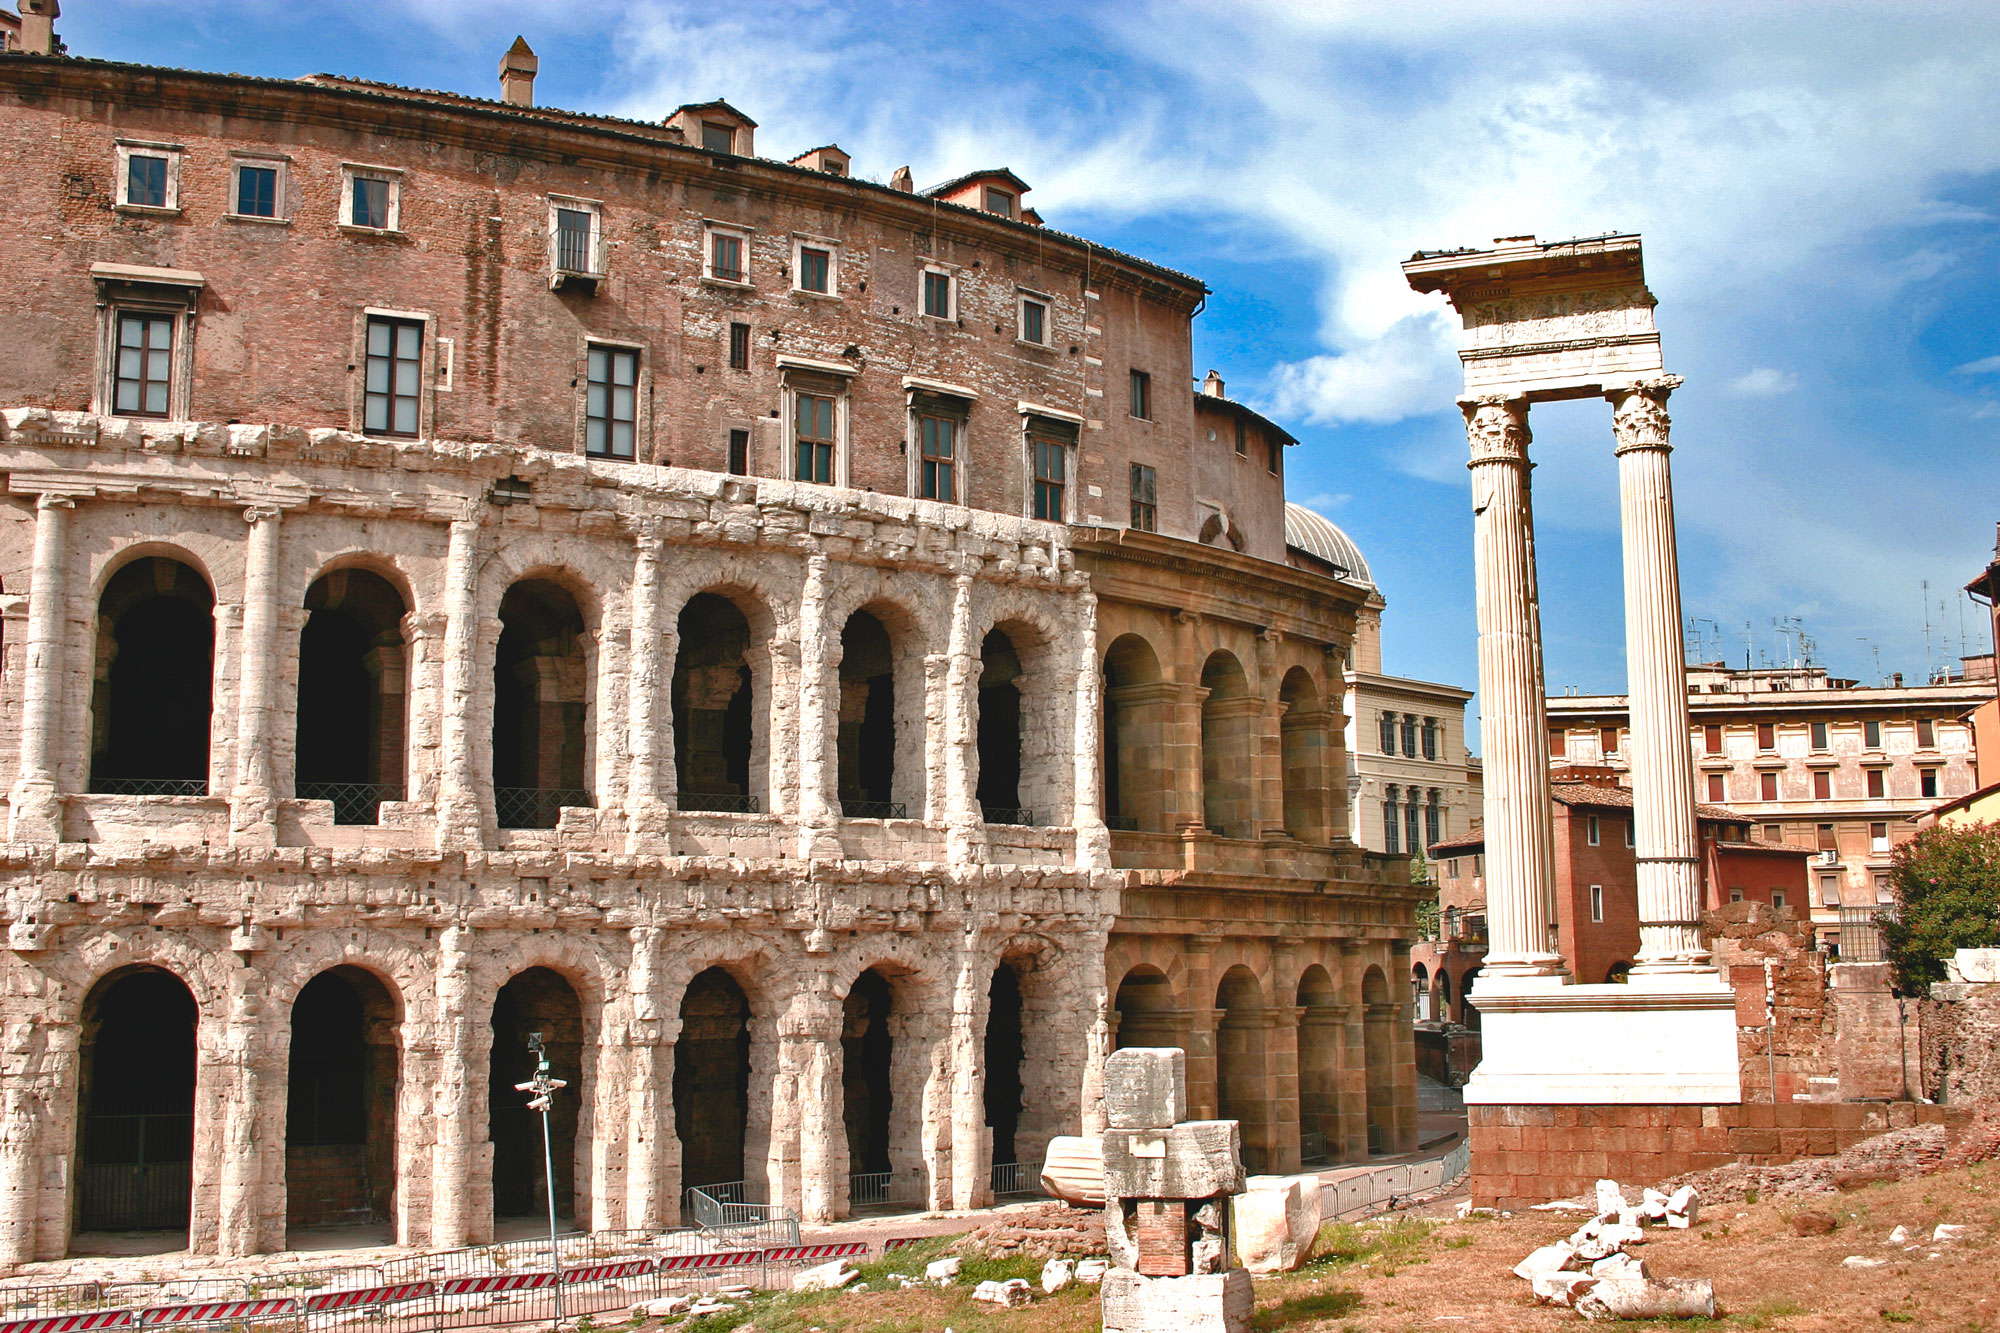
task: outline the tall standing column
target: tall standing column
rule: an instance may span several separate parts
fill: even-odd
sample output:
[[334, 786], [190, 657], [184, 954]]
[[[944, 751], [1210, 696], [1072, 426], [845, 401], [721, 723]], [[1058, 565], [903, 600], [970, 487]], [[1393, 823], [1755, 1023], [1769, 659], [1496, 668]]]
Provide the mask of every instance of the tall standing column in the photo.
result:
[[631, 592], [627, 735], [629, 762], [626, 793], [627, 853], [635, 853], [660, 836], [664, 822], [660, 798], [658, 737], [660, 732], [663, 644], [659, 626], [661, 539], [657, 520], [643, 519], [636, 537], [635, 567]]
[[74, 497], [45, 493], [38, 497], [32, 561], [18, 776], [10, 795], [10, 842], [59, 842], [61, 814], [57, 794], [57, 748], [60, 735], [70, 517], [75, 503]]
[[979, 664], [978, 647], [973, 638], [972, 607], [977, 564], [973, 557], [961, 557], [961, 567], [954, 576], [941, 714], [943, 743], [941, 770], [948, 855], [953, 864], [976, 864], [985, 861], [984, 825], [980, 814], [974, 811]]
[[833, 778], [834, 734], [838, 709], [838, 682], [831, 679], [826, 618], [829, 560], [823, 550], [809, 549], [796, 622], [799, 639], [797, 798], [798, 823], [797, 854], [802, 860], [837, 859], [841, 854], [836, 816], [829, 792]]
[[477, 562], [480, 525], [476, 517], [468, 516], [451, 521], [445, 571], [445, 611], [442, 713], [442, 751], [438, 790], [437, 821], [439, 845], [447, 849], [476, 846], [484, 819], [473, 767], [473, 705], [478, 665]]
[[1086, 589], [1080, 593], [1077, 626], [1076, 672], [1073, 705], [1073, 762], [1071, 823], [1077, 834], [1076, 863], [1083, 868], [1108, 868], [1110, 864], [1109, 834], [1102, 815], [1100, 762], [1107, 739], [1103, 734], [1102, 672], [1100, 667], [1095, 594]]
[[1701, 893], [1674, 513], [1669, 457], [1670, 420], [1665, 401], [1682, 379], [1669, 375], [1640, 380], [1610, 393], [1620, 481], [1630, 741], [1640, 945], [1634, 973], [1674, 973], [1709, 970], [1709, 957], [1698, 931]]
[[1510, 977], [1562, 977], [1564, 960], [1552, 949], [1551, 928], [1556, 919], [1546, 709], [1532, 520], [1527, 402], [1520, 397], [1485, 396], [1459, 400], [1467, 423], [1474, 516], [1480, 699], [1482, 724], [1487, 904], [1490, 944], [1482, 976], [1494, 980]]
[[276, 839], [276, 811], [272, 755], [273, 744], [274, 688], [280, 654], [277, 638], [280, 615], [278, 592], [281, 551], [281, 511], [275, 506], [259, 504], [242, 511], [248, 530], [238, 672], [235, 778], [231, 804], [233, 839], [267, 845]]

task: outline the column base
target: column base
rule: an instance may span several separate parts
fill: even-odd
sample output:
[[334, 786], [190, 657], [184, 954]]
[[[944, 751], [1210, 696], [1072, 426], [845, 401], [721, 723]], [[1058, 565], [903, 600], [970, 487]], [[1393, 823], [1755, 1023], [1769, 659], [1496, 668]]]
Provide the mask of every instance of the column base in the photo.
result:
[[1493, 978], [1482, 972], [1471, 997], [1481, 1016], [1483, 1058], [1463, 1092], [1467, 1105], [1662, 1104], [1730, 1104], [1742, 1101], [1734, 992], [1714, 973], [1648, 977], [1644, 984], [1555, 986], [1522, 983], [1521, 978]]
[[23, 778], [15, 784], [9, 794], [8, 841], [16, 843], [51, 844], [61, 842], [63, 815], [62, 802], [53, 783]]

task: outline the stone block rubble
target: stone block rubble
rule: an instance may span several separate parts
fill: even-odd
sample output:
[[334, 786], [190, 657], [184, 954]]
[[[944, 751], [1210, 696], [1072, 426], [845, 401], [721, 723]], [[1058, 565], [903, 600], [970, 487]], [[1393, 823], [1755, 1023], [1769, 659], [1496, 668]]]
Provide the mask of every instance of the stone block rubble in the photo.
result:
[[1644, 1261], [1629, 1253], [1630, 1248], [1647, 1243], [1647, 1224], [1687, 1230], [1699, 1219], [1699, 1197], [1693, 1187], [1684, 1185], [1670, 1193], [1645, 1188], [1637, 1205], [1630, 1202], [1617, 1182], [1609, 1179], [1596, 1182], [1594, 1214], [1565, 1240], [1537, 1248], [1511, 1271], [1529, 1283], [1538, 1303], [1572, 1307], [1589, 1320], [1691, 1318], [1714, 1318], [1716, 1309], [1712, 1283], [1707, 1280], [1657, 1277], [1650, 1274]]

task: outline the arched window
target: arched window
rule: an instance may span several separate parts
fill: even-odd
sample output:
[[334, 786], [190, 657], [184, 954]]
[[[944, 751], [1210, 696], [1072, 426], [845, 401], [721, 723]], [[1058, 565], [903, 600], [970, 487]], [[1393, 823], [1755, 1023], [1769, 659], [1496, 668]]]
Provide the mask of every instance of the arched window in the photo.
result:
[[750, 625], [742, 610], [728, 597], [704, 592], [690, 599], [681, 611], [672, 693], [679, 810], [756, 812], [761, 806], [753, 781], [755, 711], [752, 673], [749, 665]]
[[109, 579], [99, 600], [97, 652], [93, 696], [91, 791], [132, 795], [206, 795], [208, 791], [214, 638], [213, 593], [207, 581], [190, 566], [167, 557], [132, 560]]
[[842, 631], [838, 708], [838, 792], [843, 815], [850, 818], [904, 818], [907, 806], [895, 800], [899, 743], [895, 661], [890, 635], [880, 619], [864, 609], [851, 615]]
[[301, 630], [296, 735], [296, 793], [302, 799], [331, 801], [336, 824], [376, 823], [381, 802], [403, 800], [408, 662], [401, 627], [407, 608], [398, 590], [383, 577], [363, 569], [340, 569], [319, 577], [306, 594], [307, 621]]
[[75, 1223], [78, 1232], [188, 1229], [191, 1197], [198, 1006], [184, 981], [162, 969], [141, 965], [110, 973], [96, 983], [85, 1000], [80, 1028]]
[[492, 1187], [495, 1218], [546, 1216], [548, 1182], [540, 1118], [515, 1085], [533, 1076], [536, 1062], [529, 1045], [529, 1034], [540, 1034], [554, 1076], [568, 1083], [553, 1094], [549, 1120], [556, 1212], [563, 1217], [587, 1217], [587, 1196], [578, 1186], [579, 1126], [589, 1095], [583, 1062], [585, 1043], [582, 1004], [571, 982], [550, 968], [534, 966], [515, 975], [496, 994], [492, 1012], [492, 1044], [489, 1065], [489, 1131], [492, 1147]]
[[1395, 1048], [1397, 1035], [1392, 1029], [1391, 1008], [1388, 984], [1380, 968], [1371, 966], [1363, 975], [1365, 1096], [1368, 1148], [1371, 1153], [1389, 1153], [1398, 1151], [1395, 1121]]
[[1118, 1020], [1115, 1041], [1116, 1048], [1185, 1046], [1170, 980], [1158, 967], [1142, 964], [1129, 970], [1117, 988], [1114, 1004]]
[[1102, 746], [1105, 819], [1111, 829], [1168, 832], [1172, 782], [1167, 756], [1175, 689], [1163, 681], [1159, 661], [1150, 644], [1136, 635], [1124, 635], [1115, 640], [1106, 654], [1104, 669]]
[[589, 807], [593, 802], [587, 787], [590, 682], [584, 617], [569, 591], [548, 579], [530, 578], [510, 586], [499, 606], [501, 629], [494, 665], [493, 776], [495, 811], [501, 827], [554, 828], [563, 806]]
[[749, 1171], [745, 1153], [751, 1071], [750, 1005], [744, 990], [727, 969], [711, 966], [693, 978], [681, 1002], [681, 1033], [674, 1047], [673, 1108], [682, 1155], [682, 1178], [687, 1187], [702, 1189], [722, 1202], [747, 1202]]
[[976, 797], [989, 824], [1033, 824], [1033, 812], [1022, 803], [1022, 664], [1013, 638], [1002, 628], [990, 630], [982, 644], [978, 702], [977, 745], [979, 767]]
[[357, 967], [340, 966], [318, 974], [300, 990], [292, 1008], [286, 1134], [287, 1225], [299, 1229], [367, 1220], [384, 1224], [394, 1220], [400, 1005], [377, 977]]
[[1319, 691], [1307, 671], [1295, 667], [1284, 676], [1280, 696], [1284, 711], [1280, 723], [1281, 745], [1281, 770], [1285, 828], [1296, 840], [1321, 845], [1329, 839], [1327, 814], [1329, 797], [1327, 761], [1328, 718], [1321, 708]]
[[1225, 650], [1212, 653], [1203, 666], [1200, 683], [1206, 692], [1202, 702], [1201, 730], [1204, 824], [1218, 836], [1232, 838], [1257, 837], [1254, 774], [1256, 726], [1261, 705], [1250, 693], [1247, 679], [1239, 661]]
[[920, 1141], [928, 1057], [911, 1030], [916, 1004], [909, 972], [884, 964], [862, 971], [845, 998], [842, 1047], [844, 1127], [849, 1154], [849, 1201], [852, 1208], [923, 1201], [929, 1194]]
[[1222, 1012], [1215, 1033], [1218, 1114], [1220, 1118], [1240, 1120], [1244, 1166], [1252, 1172], [1265, 1171], [1272, 1165], [1272, 1089], [1266, 1076], [1264, 996], [1256, 977], [1248, 968], [1238, 964], [1225, 973], [1218, 987], [1215, 1004]]
[[1336, 1003], [1337, 995], [1329, 972], [1316, 963], [1306, 968], [1297, 987], [1300, 1156], [1303, 1162], [1320, 1162], [1345, 1153], [1340, 1111], [1342, 1051], [1345, 1044], [1345, 1027]]

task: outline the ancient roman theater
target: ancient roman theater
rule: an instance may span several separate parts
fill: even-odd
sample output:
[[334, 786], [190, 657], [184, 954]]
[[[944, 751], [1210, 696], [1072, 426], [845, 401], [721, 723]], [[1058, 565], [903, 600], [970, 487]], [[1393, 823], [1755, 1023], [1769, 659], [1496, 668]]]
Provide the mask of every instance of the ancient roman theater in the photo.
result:
[[[1415, 1147], [1408, 951], [1421, 884], [1350, 840], [1341, 674], [1372, 588], [1343, 533], [1283, 498], [1288, 434], [1191, 362], [1200, 281], [1044, 226], [1011, 171], [983, 169], [930, 189], [827, 145], [785, 162], [757, 156], [755, 122], [724, 101], [641, 123], [535, 105], [535, 56], [517, 43], [493, 101], [325, 75], [280, 81], [15, 52], [0, 58], [0, 130], [20, 224], [0, 232], [9, 346], [0, 366], [0, 790], [4, 788], [0, 1264], [66, 1255], [87, 1232], [182, 1228], [198, 1253], [278, 1251], [301, 1229], [352, 1225], [387, 1243], [459, 1247], [541, 1208], [545, 1182], [577, 1228], [666, 1226], [694, 1188], [824, 1221], [870, 1206], [971, 1207], [1033, 1185], [1048, 1139], [1101, 1126], [1103, 1058], [1120, 1044], [1185, 1046], [1190, 1116], [1239, 1117], [1250, 1170], [1287, 1170]], [[558, 1077], [553, 1182], [522, 1093], [539, 1032]]]

